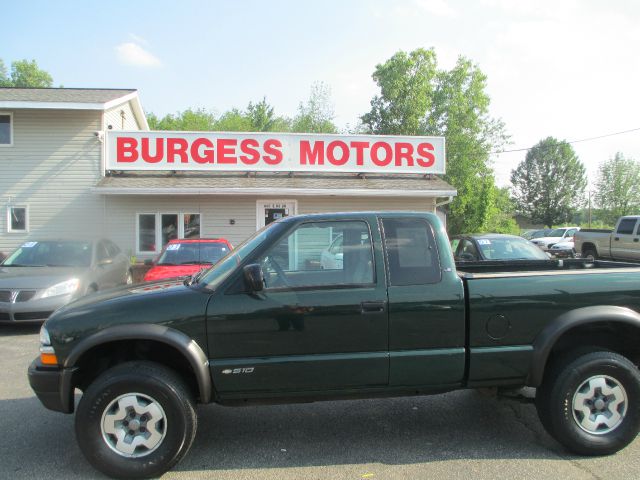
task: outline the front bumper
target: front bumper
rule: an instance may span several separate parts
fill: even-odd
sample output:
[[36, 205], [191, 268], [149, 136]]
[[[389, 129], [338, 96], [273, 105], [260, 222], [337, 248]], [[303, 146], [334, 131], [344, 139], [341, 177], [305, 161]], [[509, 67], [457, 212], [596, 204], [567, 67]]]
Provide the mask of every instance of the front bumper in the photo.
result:
[[560, 249], [555, 250], [550, 248], [547, 252], [557, 258], [574, 258], [575, 256], [575, 252], [571, 249], [564, 249], [560, 250]]
[[31, 364], [28, 369], [28, 375], [30, 386], [43, 405], [48, 409], [65, 413], [73, 413], [74, 408], [73, 393], [73, 377], [78, 368], [73, 368], [51, 367], [42, 365], [38, 357]]
[[0, 324], [37, 323], [42, 323], [57, 309], [70, 303], [74, 298], [73, 294], [68, 294], [42, 299], [35, 299], [23, 302], [0, 302]]

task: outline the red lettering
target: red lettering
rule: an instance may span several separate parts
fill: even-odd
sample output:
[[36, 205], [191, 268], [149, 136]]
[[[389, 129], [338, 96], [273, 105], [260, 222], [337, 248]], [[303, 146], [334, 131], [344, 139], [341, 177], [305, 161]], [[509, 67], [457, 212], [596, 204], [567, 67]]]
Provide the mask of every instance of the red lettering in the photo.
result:
[[249, 165], [253, 165], [257, 163], [260, 158], [260, 154], [257, 149], [259, 146], [259, 142], [254, 139], [246, 139], [241, 142], [240, 147], [241, 152], [245, 154], [239, 157], [241, 161], [245, 164]]
[[[214, 145], [209, 139], [205, 138], [197, 138], [192, 144], [190, 150], [191, 156], [195, 162], [201, 164], [214, 163]], [[200, 147], [207, 147], [202, 150], [202, 154], [200, 148]]]
[[218, 164], [237, 164], [237, 158], [235, 155], [235, 148], [237, 144], [237, 139], [226, 139], [222, 138], [217, 141], [218, 152], [217, 161]]
[[148, 163], [158, 163], [163, 159], [164, 155], [164, 138], [155, 138], [155, 155], [151, 155], [150, 150], [150, 139], [145, 137], [141, 139], [141, 155], [143, 160]]
[[310, 142], [305, 140], [300, 142], [300, 164], [303, 165], [324, 165], [324, 142], [320, 141], [314, 142], [313, 148], [310, 146]]
[[[393, 157], [393, 152], [391, 147], [388, 143], [384, 142], [377, 142], [372, 145], [371, 150], [371, 158], [374, 164], [378, 166], [386, 166], [392, 161]], [[385, 156], [382, 160], [379, 156], [378, 151], [382, 148], [385, 152]]]
[[281, 163], [283, 159], [283, 154], [281, 150], [282, 146], [281, 140], [273, 139], [267, 139], [264, 144], [264, 150], [267, 155], [263, 155], [263, 161], [269, 165], [275, 165]]
[[186, 139], [180, 138], [166, 138], [167, 148], [167, 163], [174, 163], [175, 158], [176, 154], [179, 158], [181, 163], [188, 163], [188, 157], [187, 153], [188, 147], [188, 143]]
[[433, 153], [434, 148], [432, 144], [428, 143], [420, 143], [417, 148], [417, 152], [421, 157], [416, 158], [416, 162], [423, 167], [430, 167], [434, 165], [435, 161], [435, 157]]
[[369, 148], [369, 142], [352, 141], [354, 142], [350, 142], [350, 146], [356, 150], [356, 165], [361, 166], [364, 164], [364, 150]]
[[413, 154], [413, 145], [409, 143], [398, 142], [394, 145], [395, 155], [395, 166], [402, 166], [402, 161], [406, 159], [407, 166], [411, 167], [414, 165]]
[[137, 142], [135, 138], [127, 137], [118, 137], [116, 143], [116, 159], [117, 163], [128, 163], [136, 161], [138, 157], [137, 146]]
[[[330, 142], [327, 146], [327, 160], [334, 165], [339, 166], [343, 165], [348, 162], [350, 153], [348, 145], [344, 141], [335, 140], [337, 141]], [[335, 149], [337, 148], [342, 151], [339, 159], [335, 155]]]

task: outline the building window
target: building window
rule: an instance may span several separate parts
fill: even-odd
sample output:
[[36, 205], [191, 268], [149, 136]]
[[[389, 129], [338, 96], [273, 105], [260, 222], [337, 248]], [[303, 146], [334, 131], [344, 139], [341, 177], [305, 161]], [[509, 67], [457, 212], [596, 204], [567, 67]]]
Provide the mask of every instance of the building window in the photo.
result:
[[136, 241], [137, 253], [141, 254], [148, 253], [159, 253], [163, 246], [171, 240], [179, 238], [200, 238], [200, 213], [139, 213], [137, 216], [137, 226]]
[[13, 142], [13, 129], [12, 114], [0, 112], [0, 146], [12, 146]]
[[7, 210], [7, 228], [8, 232], [13, 233], [23, 233], [28, 232], [28, 208], [25, 206], [9, 206]]

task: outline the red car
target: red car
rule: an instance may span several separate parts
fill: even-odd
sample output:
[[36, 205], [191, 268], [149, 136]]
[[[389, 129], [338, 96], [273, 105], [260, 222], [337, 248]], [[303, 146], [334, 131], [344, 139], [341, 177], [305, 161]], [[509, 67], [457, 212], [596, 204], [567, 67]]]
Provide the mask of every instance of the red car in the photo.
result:
[[170, 240], [164, 247], [156, 261], [152, 263], [153, 267], [144, 275], [144, 281], [150, 281], [189, 276], [209, 267], [217, 262], [231, 251], [233, 247], [226, 239], [220, 238], [213, 239], [178, 239]]

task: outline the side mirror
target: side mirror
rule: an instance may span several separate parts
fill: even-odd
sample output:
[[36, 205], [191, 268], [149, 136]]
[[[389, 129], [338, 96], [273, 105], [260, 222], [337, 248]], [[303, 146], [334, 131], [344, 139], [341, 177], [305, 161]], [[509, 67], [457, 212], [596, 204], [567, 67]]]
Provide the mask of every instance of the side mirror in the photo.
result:
[[149, 259], [145, 259], [144, 261], [144, 265], [147, 266], [153, 266], [153, 260]]
[[251, 292], [258, 292], [264, 290], [264, 276], [263, 271], [261, 265], [257, 264], [249, 264], [244, 267], [243, 270], [245, 284]]

